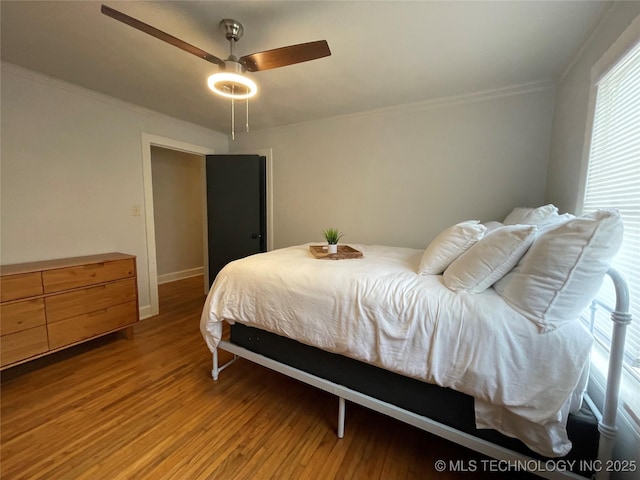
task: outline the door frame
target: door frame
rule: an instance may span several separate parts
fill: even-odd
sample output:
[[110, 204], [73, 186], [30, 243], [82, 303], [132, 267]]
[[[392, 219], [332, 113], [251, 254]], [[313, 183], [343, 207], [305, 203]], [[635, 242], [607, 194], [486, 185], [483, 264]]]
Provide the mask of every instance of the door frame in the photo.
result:
[[[201, 166], [203, 174], [203, 185], [206, 185], [205, 166], [205, 156], [216, 153], [212, 147], [192, 144], [177, 140], [152, 134], [141, 133], [142, 151], [143, 180], [144, 198], [144, 210], [146, 233], [148, 278], [150, 300], [149, 311], [141, 311], [141, 318], [151, 317], [159, 314], [159, 304], [156, 247], [153, 195], [152, 177], [151, 147], [156, 146], [201, 156]], [[203, 219], [204, 277], [204, 288], [206, 293], [208, 289], [208, 250], [206, 222], [206, 190], [203, 190]]]

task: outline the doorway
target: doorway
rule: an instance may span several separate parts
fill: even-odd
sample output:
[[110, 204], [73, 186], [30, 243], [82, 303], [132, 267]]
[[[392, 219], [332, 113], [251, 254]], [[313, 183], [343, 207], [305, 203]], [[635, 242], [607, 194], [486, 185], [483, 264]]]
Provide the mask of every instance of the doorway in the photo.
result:
[[[147, 246], [147, 262], [149, 293], [149, 305], [141, 307], [140, 319], [159, 315], [158, 278], [157, 257], [153, 191], [151, 152], [152, 146], [160, 147], [191, 154], [201, 156], [202, 171], [204, 171], [204, 159], [206, 155], [216, 153], [212, 148], [183, 142], [174, 139], [143, 133], [142, 138], [143, 178], [145, 208], [144, 209]], [[205, 277], [203, 287], [204, 292], [208, 292], [208, 267], [206, 231], [203, 231], [203, 248]], [[203, 221], [206, 225], [206, 206], [203, 210]], [[207, 204], [203, 194], [202, 205]], [[203, 193], [205, 190], [203, 175]]]
[[[142, 133], [142, 156], [143, 164], [144, 208], [147, 248], [147, 268], [149, 291], [149, 305], [140, 307], [140, 319], [151, 317], [159, 314], [158, 278], [156, 240], [154, 217], [151, 155], [151, 147], [156, 146], [187, 153], [198, 155], [202, 157], [202, 171], [205, 172], [205, 156], [216, 153], [213, 148], [199, 145], [191, 144], [173, 139], [150, 134]], [[273, 194], [272, 151], [271, 148], [257, 149], [252, 152], [236, 152], [240, 153], [252, 153], [266, 156], [266, 194], [267, 250], [271, 250], [273, 246], [273, 206], [272, 202]], [[203, 228], [204, 281], [203, 288], [205, 294], [208, 293], [209, 281], [209, 270], [207, 229]], [[203, 189], [204, 195], [202, 201], [204, 206], [203, 213], [203, 224], [207, 225], [206, 198], [206, 180], [203, 174]]]
[[156, 239], [156, 253], [158, 281], [159, 285], [204, 274], [204, 216], [202, 199], [203, 195], [202, 189], [203, 185], [202, 156], [156, 146], [152, 146], [152, 175], [154, 206], [154, 220]]

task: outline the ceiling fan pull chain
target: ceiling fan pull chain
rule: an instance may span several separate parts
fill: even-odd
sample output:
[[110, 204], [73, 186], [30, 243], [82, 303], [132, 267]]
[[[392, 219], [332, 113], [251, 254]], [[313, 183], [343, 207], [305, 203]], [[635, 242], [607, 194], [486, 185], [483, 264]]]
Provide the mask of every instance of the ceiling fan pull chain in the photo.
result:
[[[233, 97], [231, 99], [231, 132], [232, 140], [235, 140], [235, 101]], [[232, 87], [232, 92], [235, 93], [235, 87]]]

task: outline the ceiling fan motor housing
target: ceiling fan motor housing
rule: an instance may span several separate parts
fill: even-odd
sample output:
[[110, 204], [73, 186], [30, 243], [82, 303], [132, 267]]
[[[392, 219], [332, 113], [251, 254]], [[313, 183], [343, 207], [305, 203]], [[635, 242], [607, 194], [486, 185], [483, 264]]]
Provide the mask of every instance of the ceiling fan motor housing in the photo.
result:
[[240, 63], [239, 62], [232, 59], [229, 59], [224, 61], [225, 66], [224, 69], [225, 72], [240, 74], [242, 74], [246, 72], [246, 68]]

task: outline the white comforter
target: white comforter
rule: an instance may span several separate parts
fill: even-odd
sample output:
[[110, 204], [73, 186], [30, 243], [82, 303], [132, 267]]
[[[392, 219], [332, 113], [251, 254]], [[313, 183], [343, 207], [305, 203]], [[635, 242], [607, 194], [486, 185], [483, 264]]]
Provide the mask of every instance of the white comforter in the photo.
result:
[[420, 276], [415, 272], [423, 251], [404, 248], [363, 245], [351, 245], [364, 252], [364, 258], [338, 261], [314, 259], [307, 244], [256, 255], [229, 263], [218, 275], [206, 301], [201, 321], [201, 332], [212, 352], [220, 342], [223, 321], [238, 322], [270, 331], [325, 350], [361, 360], [395, 372], [463, 392], [475, 398], [476, 423], [479, 428], [494, 428], [507, 435], [518, 437], [532, 449], [546, 456], [563, 456], [572, 448], [565, 429], [567, 414], [583, 388], [592, 337], [576, 321], [551, 332], [541, 334], [534, 324], [509, 307], [492, 288], [478, 295], [458, 295], [445, 287], [440, 276]]

